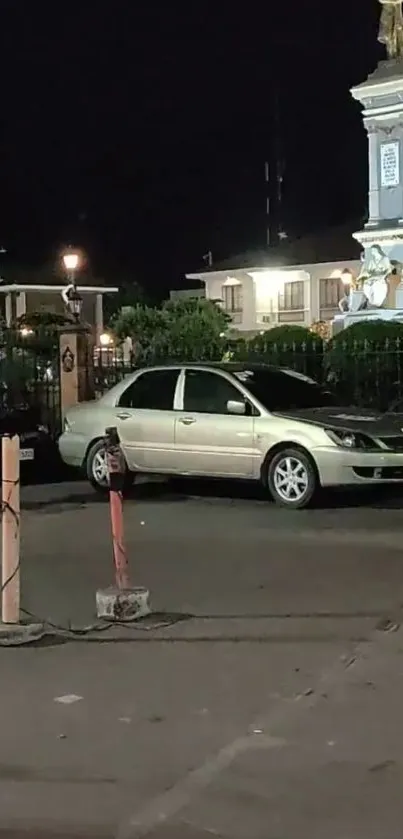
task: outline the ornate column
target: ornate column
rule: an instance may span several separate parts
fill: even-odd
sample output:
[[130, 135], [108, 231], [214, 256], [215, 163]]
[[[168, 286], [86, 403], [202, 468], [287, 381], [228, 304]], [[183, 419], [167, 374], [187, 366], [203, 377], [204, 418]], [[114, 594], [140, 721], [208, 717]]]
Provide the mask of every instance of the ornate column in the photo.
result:
[[104, 331], [103, 314], [103, 295], [98, 293], [96, 296], [95, 307], [95, 327], [96, 337], [97, 343], [99, 343], [99, 339]]
[[61, 414], [63, 420], [68, 410], [82, 401], [87, 401], [95, 398], [94, 373], [94, 343], [91, 329], [86, 326], [74, 325], [62, 327], [59, 337], [60, 390]]
[[368, 139], [369, 176], [369, 192], [368, 196], [369, 204], [369, 213], [368, 226], [379, 224], [380, 216], [379, 183], [378, 148], [377, 129], [373, 123], [367, 123], [365, 126], [367, 131]]

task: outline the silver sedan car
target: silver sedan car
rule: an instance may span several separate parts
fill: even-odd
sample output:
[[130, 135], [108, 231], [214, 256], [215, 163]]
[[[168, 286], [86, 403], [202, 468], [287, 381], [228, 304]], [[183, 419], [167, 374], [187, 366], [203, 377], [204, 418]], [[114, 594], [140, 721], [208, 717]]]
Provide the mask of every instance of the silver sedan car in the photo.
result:
[[331, 395], [312, 380], [291, 370], [255, 364], [215, 364], [179, 364], [139, 369], [96, 401], [80, 404], [68, 411], [59, 443], [60, 454], [66, 464], [84, 469], [89, 480], [96, 489], [105, 490], [109, 486], [104, 441], [105, 428], [117, 426], [126, 462], [128, 483], [139, 473], [233, 479], [252, 479], [264, 483], [276, 503], [289, 508], [302, 508], [308, 505], [321, 487], [390, 483], [403, 481], [403, 415], [381, 414], [370, 410], [338, 407], [333, 404]]

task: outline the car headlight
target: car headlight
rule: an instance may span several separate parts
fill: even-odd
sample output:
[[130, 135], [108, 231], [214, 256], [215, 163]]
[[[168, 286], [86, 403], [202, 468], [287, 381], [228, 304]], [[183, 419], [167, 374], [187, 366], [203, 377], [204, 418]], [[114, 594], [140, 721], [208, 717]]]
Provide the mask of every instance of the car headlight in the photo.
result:
[[378, 448], [375, 442], [369, 437], [361, 433], [330, 429], [325, 429], [326, 433], [334, 443], [346, 449], [354, 450], [359, 449], [373, 450]]

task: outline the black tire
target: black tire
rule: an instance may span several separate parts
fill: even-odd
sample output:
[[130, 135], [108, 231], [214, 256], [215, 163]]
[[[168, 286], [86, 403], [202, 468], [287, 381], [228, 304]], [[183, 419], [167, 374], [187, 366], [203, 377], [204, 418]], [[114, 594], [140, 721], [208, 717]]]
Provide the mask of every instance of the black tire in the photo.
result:
[[[293, 509], [303, 509], [312, 503], [320, 487], [319, 478], [316, 468], [308, 454], [299, 448], [286, 447], [276, 452], [269, 462], [267, 476], [267, 483], [271, 496], [277, 505]], [[294, 488], [290, 489], [291, 494], [290, 499], [286, 498], [279, 485], [280, 475], [291, 471], [285, 469], [285, 462], [287, 458], [291, 463], [294, 483]], [[280, 469], [283, 462], [284, 468]], [[300, 481], [297, 480], [300, 475]]]
[[[96, 463], [97, 457], [102, 456], [105, 450], [105, 445], [103, 440], [97, 440], [90, 448], [87, 455], [85, 466], [87, 477], [93, 488], [98, 492], [103, 494], [108, 492], [109, 487], [107, 479], [104, 481], [97, 480], [96, 473]], [[126, 470], [124, 482], [124, 490], [130, 489], [136, 476], [126, 466]]]

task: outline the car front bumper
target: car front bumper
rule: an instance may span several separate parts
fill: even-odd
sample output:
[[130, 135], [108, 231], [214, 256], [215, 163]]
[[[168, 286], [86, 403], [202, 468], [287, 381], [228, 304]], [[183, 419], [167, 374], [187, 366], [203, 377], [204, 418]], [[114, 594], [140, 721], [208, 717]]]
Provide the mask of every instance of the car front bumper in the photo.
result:
[[403, 482], [403, 453], [391, 452], [372, 452], [345, 450], [340, 447], [321, 447], [311, 451], [317, 465], [322, 486], [355, 485]]

